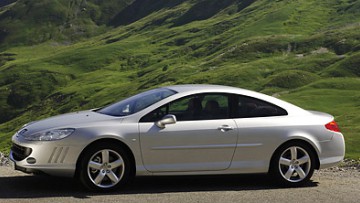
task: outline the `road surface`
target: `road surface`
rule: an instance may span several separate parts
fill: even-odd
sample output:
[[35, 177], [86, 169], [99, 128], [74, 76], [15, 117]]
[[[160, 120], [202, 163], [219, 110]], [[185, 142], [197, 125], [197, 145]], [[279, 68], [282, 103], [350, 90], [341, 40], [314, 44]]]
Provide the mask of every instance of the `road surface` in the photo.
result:
[[65, 203], [72, 202], [142, 202], [150, 203], [154, 202], [158, 203], [209, 202], [213, 203], [218, 202], [224, 203], [231, 202], [270, 202], [274, 203], [283, 202], [289, 203], [304, 202], [324, 202], [328, 203], [333, 202], [360, 203], [360, 174], [359, 169], [351, 169], [340, 171], [332, 171], [328, 170], [315, 173], [310, 184], [305, 187], [297, 188], [280, 188], [273, 186], [266, 175], [209, 176], [175, 177], [148, 177], [138, 178], [128, 187], [118, 191], [110, 193], [98, 193], [88, 192], [79, 187], [75, 181], [71, 179], [45, 176], [36, 176], [28, 175], [12, 170], [11, 167], [0, 167], [0, 202], [4, 202], [8, 203], [15, 202], [61, 202]]

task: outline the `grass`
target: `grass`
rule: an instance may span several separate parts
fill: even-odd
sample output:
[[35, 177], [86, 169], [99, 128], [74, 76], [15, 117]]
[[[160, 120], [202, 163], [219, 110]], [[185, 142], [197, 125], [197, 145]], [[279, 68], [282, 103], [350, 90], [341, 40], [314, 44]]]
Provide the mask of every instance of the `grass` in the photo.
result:
[[[45, 3], [52, 9], [66, 9], [59, 14], [65, 14], [69, 20], [79, 27], [84, 26], [84, 32], [81, 37], [73, 35], [79, 30], [67, 29], [59, 34], [57, 21], [47, 18], [43, 19], [49, 25], [29, 23], [33, 28], [26, 27], [26, 21], [21, 20], [21, 12], [15, 12], [11, 31], [17, 31], [9, 38], [5, 37], [0, 46], [0, 134], [0, 151], [8, 151], [10, 146], [10, 138], [24, 123], [63, 113], [99, 107], [153, 87], [176, 84], [195, 83], [203, 83], [227, 85], [250, 89], [279, 97], [307, 109], [327, 112], [334, 115], [344, 134], [347, 146], [346, 153], [347, 158], [360, 158], [359, 118], [360, 108], [359, 74], [360, 44], [359, 24], [360, 20], [360, 8], [357, 1], [345, 0], [250, 1], [225, 1], [219, 4], [214, 1], [176, 1], [164, 4], [148, 1], [131, 6], [138, 8], [131, 10], [127, 5], [132, 1], [117, 1], [118, 11], [104, 12], [110, 4], [90, 1], [86, 8], [93, 11], [93, 16], [86, 12], [75, 19], [74, 12], [80, 7], [77, 0], [71, 4], [67, 1], [58, 0], [55, 8], [52, 3]], [[133, 11], [136, 19], [119, 20], [119, 16]], [[20, 1], [1, 10], [0, 17], [8, 10], [24, 3]], [[40, 33], [44, 30], [52, 36], [38, 40], [44, 33], [39, 35], [36, 31], [38, 25]], [[2, 18], [0, 24], [10, 22], [8, 18]], [[141, 9], [143, 5], [152, 5], [153, 7]], [[35, 34], [35, 41], [28, 41]], [[86, 31], [94, 28], [94, 34]], [[207, 9], [199, 9], [201, 4]], [[34, 19], [37, 14], [27, 19]]]
[[359, 159], [360, 149], [356, 146], [360, 146], [360, 141], [359, 137], [360, 133], [360, 128], [357, 124], [360, 120], [358, 113], [360, 110], [360, 92], [358, 88], [360, 85], [360, 80], [357, 78], [332, 78], [320, 80], [314, 83], [290, 92], [288, 93], [282, 94], [280, 98], [289, 101], [306, 109], [321, 111], [329, 113], [335, 116], [335, 120], [337, 121], [346, 140], [346, 155], [348, 158]]

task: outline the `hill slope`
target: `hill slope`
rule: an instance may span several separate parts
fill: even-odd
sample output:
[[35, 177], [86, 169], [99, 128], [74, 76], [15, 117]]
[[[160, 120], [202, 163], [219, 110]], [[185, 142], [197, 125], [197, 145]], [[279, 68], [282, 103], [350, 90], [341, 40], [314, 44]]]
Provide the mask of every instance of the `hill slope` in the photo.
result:
[[[0, 60], [0, 151], [8, 149], [11, 135], [25, 123], [52, 115], [101, 106], [152, 87], [172, 84], [195, 83], [208, 83], [237, 86], [263, 92], [292, 102], [304, 108], [328, 112], [336, 116], [347, 141], [347, 156], [353, 158], [360, 157], [359, 139], [360, 88], [360, 2], [351, 0], [227, 0], [223, 1], [209, 0], [181, 0], [173, 1], [137, 0], [133, 1], [122, 1], [118, 8], [105, 17], [101, 22], [87, 15], [82, 16], [81, 22], [88, 22], [95, 27], [103, 27], [101, 31], [87, 35], [92, 37], [69, 43], [62, 43], [72, 35], [65, 34], [60, 37], [53, 37], [31, 42], [32, 46], [27, 46], [30, 39], [25, 35], [12, 34], [4, 39]], [[20, 25], [28, 22], [20, 17], [9, 18], [0, 19], [0, 24], [17, 21]], [[50, 18], [51, 26], [57, 31], [67, 20], [56, 21]], [[100, 16], [104, 12], [101, 1], [89, 1], [99, 10]], [[27, 1], [18, 0], [16, 4], [11, 4], [1, 16], [12, 10], [18, 3]], [[40, 31], [44, 25], [40, 23], [36, 28]], [[38, 36], [37, 32], [30, 32], [30, 36]], [[21, 25], [15, 28], [23, 29]], [[58, 0], [58, 4], [65, 2]]]
[[[1, 5], [0, 16], [0, 27], [2, 28], [0, 32], [0, 42], [2, 42], [2, 47], [5, 45], [11, 46], [16, 45], [30, 45], [40, 43], [49, 40], [55, 40], [62, 43], [71, 43], [75, 41], [106, 32], [106, 26], [115, 15], [134, 1], [132, 0], [108, 0], [104, 1], [94, 0], [35, 0], [7, 0]], [[12, 2], [16, 3], [8, 5]]]

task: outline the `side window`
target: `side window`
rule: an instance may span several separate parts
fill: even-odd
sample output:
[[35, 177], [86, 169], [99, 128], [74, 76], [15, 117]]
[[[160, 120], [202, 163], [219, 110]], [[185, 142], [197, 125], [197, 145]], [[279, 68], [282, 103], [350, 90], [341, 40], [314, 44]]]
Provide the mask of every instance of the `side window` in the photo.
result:
[[282, 108], [267, 102], [257, 99], [251, 97], [243, 96], [238, 96], [236, 100], [237, 106], [237, 112], [235, 116], [238, 118], [246, 118], [259, 117], [280, 116], [287, 115], [287, 112], [283, 109]]
[[206, 95], [202, 101], [202, 104], [204, 108], [202, 112], [202, 114], [203, 118], [208, 120], [213, 119], [225, 119], [229, 118], [229, 100], [227, 95], [222, 95], [214, 94], [212, 95]]
[[175, 115], [178, 121], [196, 120], [200, 120], [201, 118], [202, 109], [203, 109], [201, 102], [201, 97], [197, 95], [194, 96], [188, 97], [186, 97], [178, 100], [169, 104], [169, 109], [168, 113], [171, 114]]
[[161, 107], [148, 114], [141, 119], [140, 122], [154, 122], [161, 119], [164, 115], [171, 114], [175, 115], [178, 121], [202, 120], [221, 119], [225, 119], [229, 118], [229, 98], [227, 95], [219, 94], [198, 94], [179, 99]]
[[140, 119], [140, 122], [154, 122], [159, 120], [164, 117], [164, 116], [168, 114], [167, 111], [168, 113], [168, 105], [165, 105], [149, 113]]

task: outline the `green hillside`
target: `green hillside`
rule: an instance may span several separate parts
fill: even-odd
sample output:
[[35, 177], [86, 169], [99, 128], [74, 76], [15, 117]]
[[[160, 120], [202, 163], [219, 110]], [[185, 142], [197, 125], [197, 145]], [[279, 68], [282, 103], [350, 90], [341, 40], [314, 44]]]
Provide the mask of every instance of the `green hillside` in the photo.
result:
[[[0, 11], [0, 41], [3, 46], [10, 47], [14, 45], [31, 45], [36, 44], [50, 40], [55, 40], [61, 43], [67, 44], [99, 34], [107, 31], [108, 29], [106, 25], [123, 9], [127, 7], [133, 0], [107, 0], [105, 1], [93, 0], [18, 0], [5, 0]], [[12, 1], [17, 3], [10, 4]]]
[[[173, 84], [196, 83], [205, 83], [235, 86], [254, 90], [279, 97], [307, 109], [328, 112], [335, 116], [345, 136], [347, 147], [347, 158], [360, 158], [360, 115], [360, 1], [350, 0], [181, 0], [168, 1], [162, 0], [110, 1], [71, 1], [40, 1], [20, 0], [0, 8], [0, 152], [9, 150], [11, 135], [25, 123], [57, 114], [99, 107], [153, 87]], [[81, 34], [73, 27], [65, 27], [69, 23], [82, 30]], [[75, 15], [80, 10], [82, 14]]]

